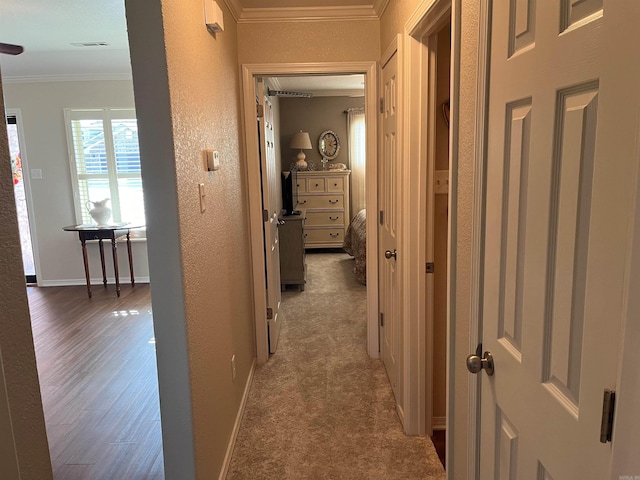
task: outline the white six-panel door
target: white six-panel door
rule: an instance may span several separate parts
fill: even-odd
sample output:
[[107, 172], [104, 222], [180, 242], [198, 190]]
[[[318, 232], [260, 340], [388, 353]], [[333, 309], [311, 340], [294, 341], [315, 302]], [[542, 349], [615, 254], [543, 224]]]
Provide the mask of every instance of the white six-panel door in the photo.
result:
[[620, 58], [613, 33], [623, 29], [636, 29], [639, 18], [625, 13], [624, 0], [494, 0], [492, 6], [489, 84], [483, 315], [483, 348], [494, 355], [495, 375], [482, 373], [480, 479], [542, 480], [609, 479], [612, 444], [600, 442], [603, 390], [616, 388], [623, 309], [623, 295], [632, 216], [631, 203], [638, 161], [636, 135], [620, 135], [615, 128], [620, 122], [637, 121], [638, 105], [625, 103], [628, 93], [618, 86], [621, 75], [638, 75], [639, 56]]
[[267, 213], [265, 217], [264, 227], [267, 292], [267, 306], [270, 311], [268, 322], [269, 352], [275, 353], [277, 346], [282, 321], [280, 309], [281, 297], [280, 272], [279, 240], [278, 227], [279, 223], [278, 198], [279, 194], [278, 181], [279, 172], [276, 163], [275, 149], [274, 118], [272, 104], [266, 96], [263, 81], [258, 81], [258, 97], [261, 101], [263, 117], [259, 118], [260, 150], [262, 185], [263, 208]]
[[380, 332], [381, 355], [397, 402], [401, 402], [401, 394], [398, 390], [398, 374], [400, 342], [400, 297], [398, 267], [399, 260], [394, 256], [385, 257], [385, 251], [399, 256], [402, 252], [397, 252], [398, 214], [398, 140], [397, 129], [398, 119], [397, 110], [398, 94], [398, 55], [397, 50], [382, 67], [382, 99], [383, 103], [382, 122], [382, 134], [383, 138], [382, 155], [378, 163], [379, 175], [378, 196], [382, 219], [379, 225], [379, 299], [382, 318]]

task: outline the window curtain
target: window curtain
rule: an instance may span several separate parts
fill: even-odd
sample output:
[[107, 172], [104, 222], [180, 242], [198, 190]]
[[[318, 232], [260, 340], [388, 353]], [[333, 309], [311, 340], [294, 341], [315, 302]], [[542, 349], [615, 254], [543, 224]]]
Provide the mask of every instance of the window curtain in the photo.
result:
[[349, 161], [351, 172], [351, 210], [350, 214], [352, 219], [360, 210], [366, 208], [366, 197], [365, 192], [366, 180], [365, 176], [366, 166], [366, 139], [365, 116], [364, 109], [349, 109], [347, 112], [347, 128], [349, 139]]

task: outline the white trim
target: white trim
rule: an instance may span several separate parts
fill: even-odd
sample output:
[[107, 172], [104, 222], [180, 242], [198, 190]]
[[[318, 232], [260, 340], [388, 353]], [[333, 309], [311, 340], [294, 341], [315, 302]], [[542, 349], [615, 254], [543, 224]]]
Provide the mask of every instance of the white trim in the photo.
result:
[[398, 43], [400, 39], [400, 35], [395, 35], [381, 57], [380, 68], [383, 69], [391, 58], [398, 50]]
[[357, 6], [310, 7], [261, 8], [244, 8], [237, 23], [305, 22], [311, 22], [333, 20], [339, 20], [343, 21], [354, 20], [378, 20], [379, 17], [371, 6]]
[[[86, 281], [85, 277], [80, 279], [70, 279], [48, 280], [42, 280], [38, 279], [37, 287], [51, 287], [74, 286], [86, 286]], [[90, 279], [92, 288], [103, 287], [103, 277], [95, 277]], [[148, 276], [144, 277], [139, 277], [135, 276], [135, 284], [146, 284], [150, 283], [150, 279]], [[130, 277], [120, 277], [119, 282], [121, 287], [130, 286]], [[115, 285], [115, 278], [107, 276], [107, 288]]]
[[[377, 211], [377, 88], [376, 62], [335, 62], [325, 63], [242, 64], [243, 112], [243, 135], [245, 151], [249, 215], [249, 224], [251, 236], [251, 261], [254, 303], [255, 307], [254, 313], [256, 332], [256, 350], [258, 363], [264, 363], [269, 359], [266, 320], [266, 295], [264, 285], [264, 265], [261, 186], [260, 170], [255, 162], [249, 160], [258, 158], [257, 133], [255, 118], [255, 76], [266, 76], [332, 74], [365, 74], [365, 96], [367, 131], [367, 145], [366, 202], [370, 209]], [[367, 349], [370, 356], [376, 359], [379, 355], [378, 330], [378, 268], [377, 255], [368, 255], [367, 263]], [[367, 243], [369, 251], [377, 251], [377, 215], [368, 215], [367, 220]]]
[[251, 366], [239, 408], [236, 417], [223, 462], [223, 466], [219, 476], [219, 480], [224, 480], [227, 475], [233, 452], [245, 410], [247, 401], [255, 372], [256, 360], [254, 359]]
[[[450, 86], [451, 95], [450, 106], [450, 142], [449, 205], [448, 264], [447, 309], [448, 313], [447, 326], [447, 418], [446, 461], [445, 468], [448, 479], [453, 479], [455, 459], [455, 452], [453, 448], [456, 432], [455, 427], [455, 372], [457, 353], [456, 346], [457, 334], [464, 335], [464, 327], [460, 334], [456, 328], [456, 321], [457, 317], [455, 297], [456, 292], [457, 270], [456, 258], [457, 254], [458, 177], [459, 131], [459, 103], [461, 59], [461, 22], [462, 0], [453, 0], [451, 11], [451, 63]], [[467, 452], [460, 452], [460, 456], [466, 456]]]
[[25, 187], [25, 198], [27, 206], [28, 221], [30, 230], [32, 251], [34, 260], [34, 265], [36, 276], [36, 281], [39, 282], [38, 277], [41, 269], [37, 231], [34, 209], [34, 204], [32, 194], [31, 182], [27, 151], [26, 150], [26, 140], [23, 125], [22, 114], [20, 108], [7, 108], [5, 111], [5, 118], [8, 116], [15, 116], [18, 132], [18, 138], [23, 172], [23, 176]]
[[403, 303], [404, 373], [405, 430], [408, 434], [431, 435], [433, 426], [433, 337], [434, 325], [433, 304], [434, 290], [433, 277], [425, 274], [425, 263], [433, 260], [433, 203], [434, 195], [432, 179], [435, 161], [435, 123], [436, 115], [435, 94], [436, 78], [434, 74], [437, 46], [427, 39], [436, 34], [449, 19], [451, 10], [451, 0], [424, 0], [405, 24], [403, 44], [404, 100], [404, 126], [402, 140], [405, 160], [403, 186], [403, 219], [412, 219], [403, 223], [403, 250], [407, 259], [403, 274]]
[[379, 18], [381, 18], [385, 11], [389, 3], [389, 0], [374, 0], [373, 3], [373, 8]]
[[132, 77], [131, 73], [121, 73], [119, 74], [77, 74], [55, 75], [35, 75], [7, 77], [3, 78], [3, 82], [6, 84], [23, 83], [35, 83], [58, 82], [83, 81], [132, 81]]
[[230, 12], [235, 21], [238, 22], [241, 17], [243, 8], [239, 0], [223, 0]]
[[439, 431], [446, 430], [446, 417], [442, 416], [443, 417], [433, 417], [432, 420], [432, 428], [434, 431], [439, 430]]
[[302, 21], [351, 20], [377, 20], [381, 18], [389, 4], [389, 0], [374, 0], [372, 6], [363, 5], [357, 6], [307, 7], [244, 8], [239, 0], [223, 0], [235, 21], [239, 23], [297, 22]]
[[[471, 251], [471, 270], [469, 330], [469, 353], [474, 352], [481, 340], [483, 302], [482, 304], [484, 265], [484, 236], [483, 227], [484, 223], [485, 203], [486, 149], [487, 129], [489, 67], [490, 15], [489, 2], [480, 2], [480, 12], [478, 28], [478, 49], [476, 110], [474, 176]], [[480, 451], [480, 408], [481, 397], [480, 392], [481, 384], [479, 375], [469, 375], [469, 400], [467, 450], [468, 454], [467, 473], [469, 479], [479, 479]]]

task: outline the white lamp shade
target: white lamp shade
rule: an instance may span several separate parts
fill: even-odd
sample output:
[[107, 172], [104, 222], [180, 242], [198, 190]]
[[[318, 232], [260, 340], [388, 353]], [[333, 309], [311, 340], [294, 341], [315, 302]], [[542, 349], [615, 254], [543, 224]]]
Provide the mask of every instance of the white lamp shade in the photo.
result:
[[295, 149], [313, 149], [311, 142], [310, 137], [308, 132], [299, 131], [299, 132], [294, 134], [291, 139], [290, 148]]

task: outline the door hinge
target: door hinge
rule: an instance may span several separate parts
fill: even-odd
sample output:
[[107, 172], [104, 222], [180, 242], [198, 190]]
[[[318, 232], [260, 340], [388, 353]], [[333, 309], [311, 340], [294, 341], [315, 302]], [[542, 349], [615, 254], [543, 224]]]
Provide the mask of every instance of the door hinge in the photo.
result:
[[381, 211], [379, 211], [379, 221], [380, 225], [383, 225], [384, 223], [384, 213], [381, 209]]
[[606, 388], [604, 391], [600, 438], [600, 443], [606, 443], [612, 441], [612, 435], [614, 414], [615, 402], [615, 391]]
[[259, 104], [256, 105], [257, 109], [257, 118], [263, 118], [264, 116], [264, 109], [263, 105]]
[[381, 311], [380, 313], [380, 326], [383, 327], [384, 327], [384, 315]]
[[267, 318], [268, 320], [272, 320], [273, 318], [273, 309], [269, 307], [267, 309]]
[[426, 272], [427, 274], [432, 273], [434, 273], [434, 264], [433, 262], [430, 262], [426, 263]]
[[267, 222], [269, 219], [269, 214], [268, 210], [264, 209], [263, 210], [263, 222]]
[[384, 114], [384, 99], [382, 98], [380, 98], [379, 106], [381, 115], [383, 112]]

